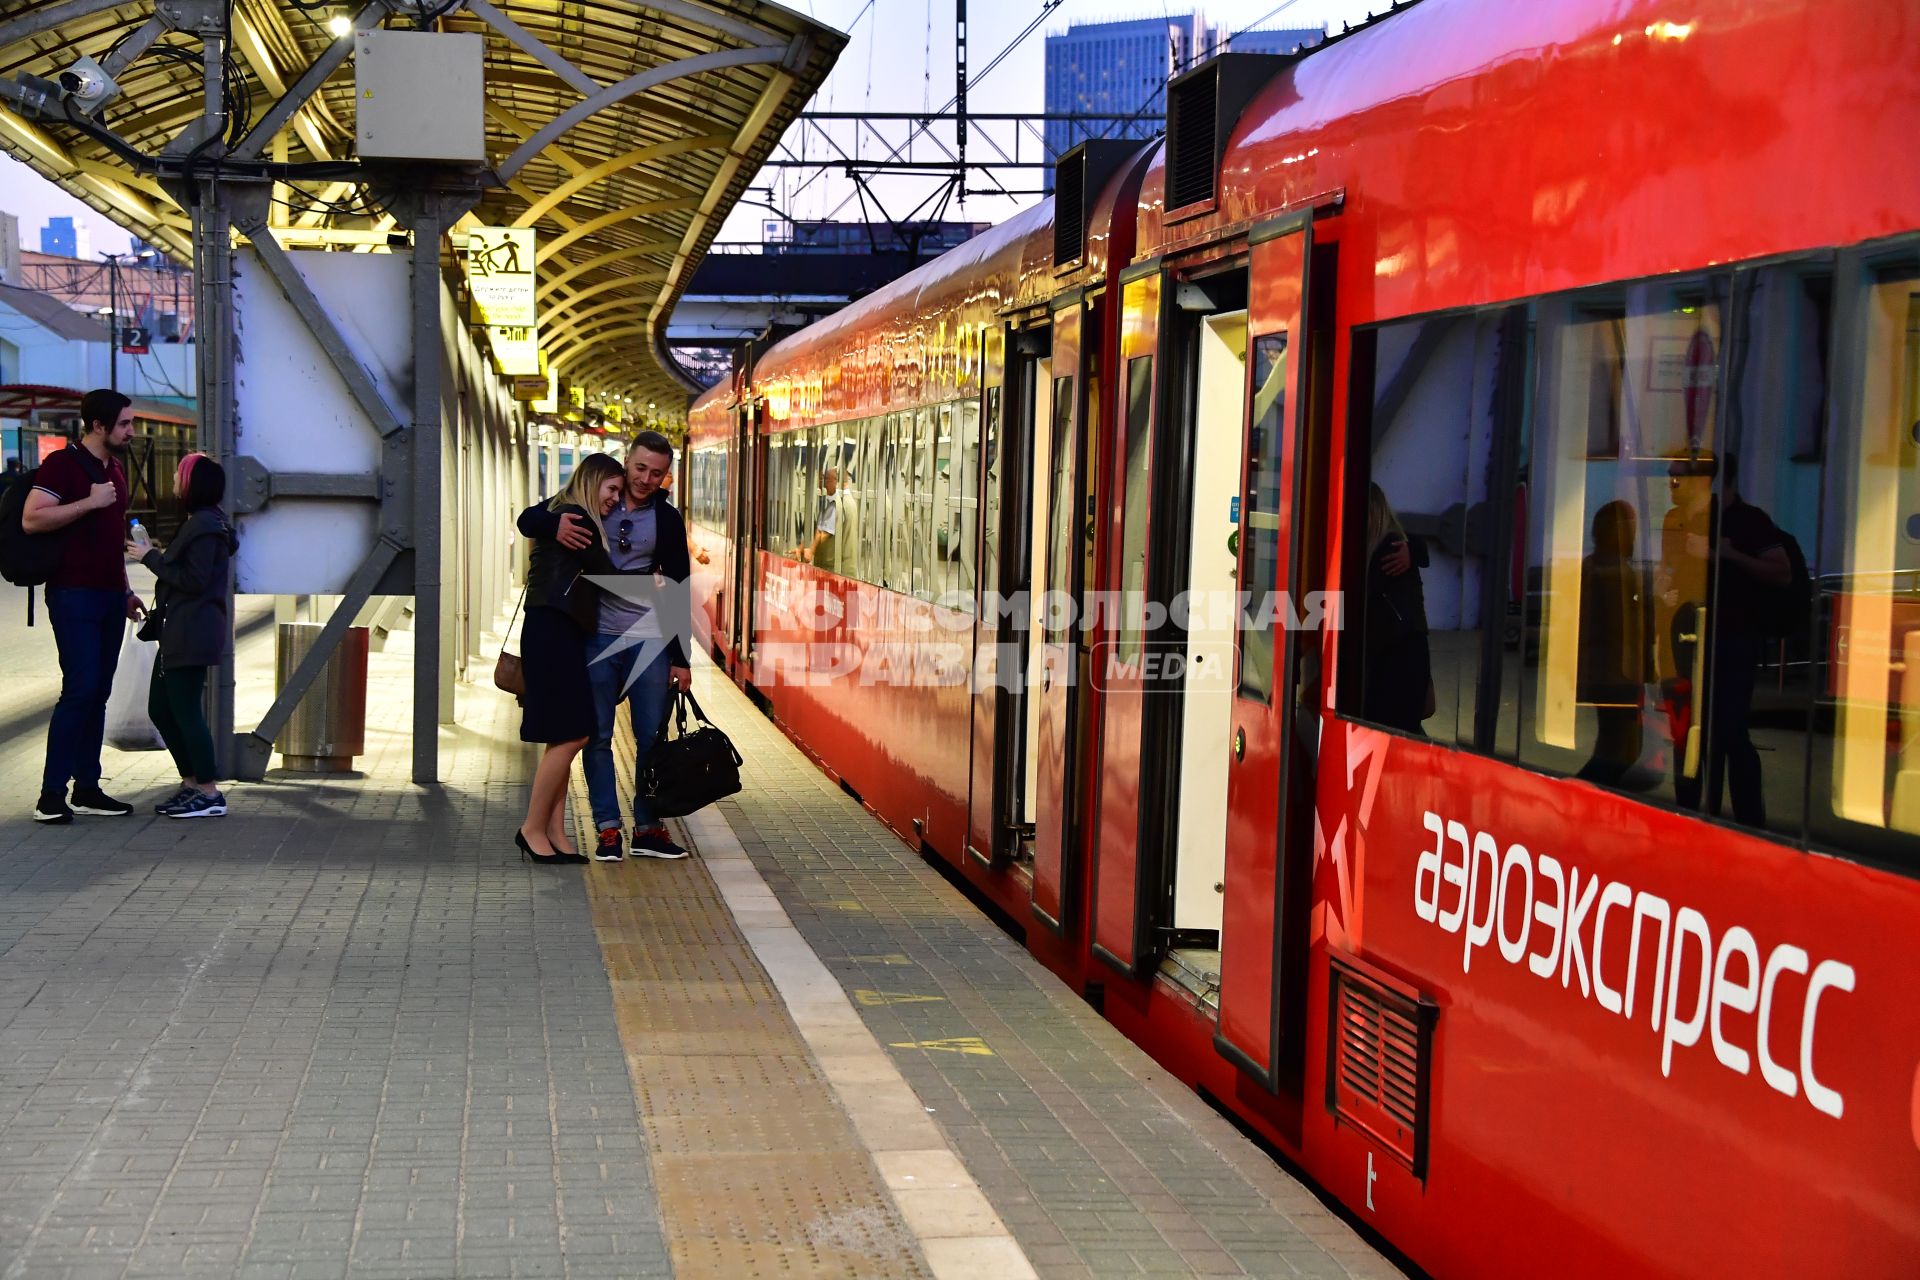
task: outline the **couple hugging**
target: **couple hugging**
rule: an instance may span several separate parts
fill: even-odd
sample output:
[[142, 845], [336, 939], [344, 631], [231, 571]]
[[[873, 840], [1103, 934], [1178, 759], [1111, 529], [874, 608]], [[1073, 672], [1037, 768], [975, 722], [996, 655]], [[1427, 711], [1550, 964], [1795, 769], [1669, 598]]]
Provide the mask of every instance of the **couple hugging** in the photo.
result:
[[[522, 512], [517, 528], [534, 543], [527, 579], [521, 649], [524, 680], [522, 740], [547, 744], [535, 774], [527, 815], [515, 838], [523, 857], [546, 864], [586, 862], [566, 832], [564, 798], [573, 759], [585, 749], [584, 767], [597, 835], [592, 858], [613, 863], [625, 857], [612, 744], [619, 706], [627, 703], [638, 753], [642, 758], [665, 720], [675, 692], [688, 690], [691, 681], [686, 642], [692, 630], [686, 585], [690, 570], [685, 524], [664, 491], [674, 461], [671, 442], [656, 431], [636, 435], [624, 465], [602, 452], [582, 457], [561, 493]], [[674, 859], [686, 857], [634, 788], [632, 851], [635, 856]]]

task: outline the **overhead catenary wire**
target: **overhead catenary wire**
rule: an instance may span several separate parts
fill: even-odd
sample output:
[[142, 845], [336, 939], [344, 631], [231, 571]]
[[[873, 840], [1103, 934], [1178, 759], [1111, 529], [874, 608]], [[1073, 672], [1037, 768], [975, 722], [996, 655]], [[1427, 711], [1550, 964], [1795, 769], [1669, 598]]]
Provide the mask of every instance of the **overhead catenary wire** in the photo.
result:
[[[1043, 24], [1048, 16], [1062, 4], [1065, 0], [1043, 0], [1039, 13], [992, 59], [977, 74], [971, 75], [966, 85], [970, 92], [1000, 65]], [[915, 139], [930, 128], [935, 118], [943, 115], [958, 103], [957, 93], [936, 112], [930, 112], [927, 120], [910, 130], [905, 140], [896, 147], [890, 148], [887, 159], [892, 160], [909, 147]], [[830, 220], [855, 199], [857, 195], [850, 195], [844, 198], [824, 216]], [[807, 179], [794, 192], [795, 199], [826, 172], [824, 168]]]

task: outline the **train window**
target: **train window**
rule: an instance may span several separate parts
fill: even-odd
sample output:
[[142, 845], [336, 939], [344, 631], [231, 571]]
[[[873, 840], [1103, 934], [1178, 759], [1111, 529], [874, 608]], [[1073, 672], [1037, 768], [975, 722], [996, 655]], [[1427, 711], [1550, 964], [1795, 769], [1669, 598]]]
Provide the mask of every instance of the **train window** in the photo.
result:
[[1124, 622], [1118, 642], [1118, 659], [1129, 664], [1137, 660], [1145, 639], [1146, 574], [1153, 361], [1151, 356], [1137, 356], [1126, 362], [1127, 390], [1125, 405], [1125, 471], [1122, 499], [1124, 503], [1121, 534], [1122, 599], [1121, 609]]
[[922, 409], [903, 416], [903, 427], [911, 423], [911, 472], [910, 501], [911, 529], [910, 592], [925, 599], [934, 592], [932, 551], [933, 455], [936, 442], [932, 410]]
[[766, 465], [764, 527], [768, 545], [766, 549], [776, 554], [785, 554], [787, 549], [782, 544], [781, 531], [785, 526], [785, 476], [788, 464], [788, 433], [768, 436]]
[[1525, 369], [1524, 325], [1508, 325], [1505, 310], [1421, 318], [1385, 325], [1363, 336], [1372, 375], [1365, 437], [1354, 448], [1365, 448], [1365, 482], [1352, 488], [1350, 623], [1357, 629], [1348, 651], [1346, 705], [1367, 721], [1452, 744], [1474, 742], [1488, 610], [1490, 560], [1499, 525], [1490, 505], [1490, 480], [1502, 416], [1511, 409], [1501, 390], [1509, 362]]
[[841, 485], [844, 478], [840, 464], [840, 426], [825, 425], [815, 429], [816, 453], [812, 484], [808, 491], [807, 520], [802, 545], [808, 548], [811, 563], [828, 572], [839, 573], [839, 518], [841, 514]]
[[874, 583], [884, 582], [881, 562], [884, 548], [886, 512], [886, 476], [883, 465], [882, 435], [884, 419], [877, 417], [864, 420], [859, 425], [859, 453], [862, 484], [862, 510], [858, 534], [857, 567], [859, 580]]
[[1523, 695], [1518, 757], [1530, 766], [1640, 793], [1663, 791], [1685, 803], [1699, 780], [1707, 650], [1700, 644], [1709, 588], [1708, 532], [1722, 412], [1719, 381], [1727, 277], [1718, 275], [1650, 281], [1550, 299], [1541, 304], [1535, 417], [1526, 485], [1529, 506], [1520, 645]]
[[861, 531], [865, 518], [868, 478], [862, 466], [860, 422], [842, 424], [837, 452], [840, 480], [840, 507], [838, 519], [838, 572], [844, 577], [859, 578], [859, 548]]
[[952, 588], [961, 598], [955, 601], [956, 607], [971, 610], [975, 586], [975, 572], [980, 454], [980, 406], [977, 400], [966, 400], [955, 406], [955, 462], [952, 486], [955, 581]]
[[[1074, 379], [1069, 375], [1054, 378], [1052, 389], [1051, 464], [1048, 491], [1049, 498], [1047, 579], [1043, 587], [1048, 596], [1064, 596], [1072, 591], [1072, 558], [1079, 528], [1074, 508], [1073, 477], [1075, 435], [1073, 429]], [[1069, 611], [1049, 604], [1044, 610], [1047, 643], [1064, 644]]]
[[982, 550], [979, 568], [979, 586], [982, 593], [999, 592], [1002, 585], [999, 579], [1001, 520], [1001, 491], [1000, 426], [1001, 388], [994, 387], [987, 389], [981, 464], [985, 470], [981, 517], [983, 524]]
[[1279, 514], [1284, 500], [1280, 490], [1286, 400], [1288, 335], [1283, 332], [1259, 336], [1254, 343], [1252, 380], [1254, 400], [1250, 444], [1246, 465], [1244, 510], [1241, 525], [1245, 539], [1240, 590], [1247, 594], [1248, 604], [1241, 611], [1238, 640], [1239, 694], [1265, 702], [1270, 701], [1274, 670], [1273, 639], [1266, 596], [1278, 585]]
[[888, 490], [888, 546], [885, 553], [885, 585], [893, 592], [907, 592], [911, 586], [911, 469], [912, 439], [911, 414], [892, 414], [885, 419], [883, 439]]
[[1822, 560], [1809, 568], [1814, 591], [1813, 657], [1827, 666], [1816, 695], [1813, 827], [1819, 835], [1912, 866], [1920, 827], [1920, 259], [1910, 248], [1895, 259], [1872, 264], [1867, 279], [1845, 296], [1859, 346], [1851, 355], [1845, 409], [1833, 419], [1832, 462], [1827, 479]]
[[819, 427], [812, 427], [794, 433], [794, 457], [789, 479], [789, 510], [788, 539], [794, 550], [810, 546], [815, 510], [816, 474], [818, 463]]
[[[1913, 866], [1920, 842], [1920, 656], [1920, 255], [1910, 246], [1847, 257], [1850, 275], [1837, 282], [1831, 255], [1615, 285], [1472, 314], [1413, 319], [1355, 333], [1346, 537], [1348, 598], [1338, 703], [1350, 716], [1482, 750], [1784, 838]], [[1279, 416], [1257, 390], [1283, 358], [1255, 344], [1256, 414]], [[1129, 568], [1138, 554], [1129, 501], [1120, 550]], [[1125, 446], [1139, 438], [1130, 368]], [[1241, 636], [1251, 676], [1258, 640]], [[1415, 658], [1381, 660], [1393, 641]], [[1262, 554], [1249, 520], [1247, 559]], [[1250, 565], [1248, 585], [1272, 571]], [[1138, 476], [1129, 451], [1128, 497]]]
[[933, 409], [934, 439], [932, 500], [929, 507], [933, 554], [930, 593], [933, 598], [946, 601], [954, 590], [955, 566], [958, 544], [954, 522], [954, 491], [958, 470], [953, 406], [943, 405]]

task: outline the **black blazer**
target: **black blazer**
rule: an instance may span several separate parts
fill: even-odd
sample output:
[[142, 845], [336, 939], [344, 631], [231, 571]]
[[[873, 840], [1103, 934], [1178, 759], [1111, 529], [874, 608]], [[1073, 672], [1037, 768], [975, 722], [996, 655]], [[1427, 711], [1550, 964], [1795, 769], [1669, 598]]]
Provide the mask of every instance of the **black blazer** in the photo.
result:
[[147, 552], [140, 562], [157, 578], [156, 605], [162, 620], [159, 655], [162, 664], [171, 667], [210, 666], [220, 663], [230, 634], [226, 588], [231, 557], [237, 546], [237, 537], [219, 508], [207, 507], [193, 512], [164, 552], [156, 548]]
[[[686, 586], [692, 572], [683, 517], [664, 494], [656, 493], [651, 503], [655, 514], [655, 570], [672, 584], [660, 595], [659, 610], [672, 666], [688, 667], [687, 646], [692, 634], [690, 593]], [[569, 512], [585, 517], [586, 513], [575, 505], [555, 511], [541, 501], [523, 511], [516, 524], [522, 534], [535, 541], [535, 566], [540, 562], [540, 547], [549, 545], [561, 555], [572, 555], [556, 542], [561, 516]], [[595, 556], [594, 564], [583, 570], [592, 575], [617, 574], [602, 544], [597, 540], [578, 557]], [[593, 591], [593, 609], [584, 615], [574, 613], [568, 604], [548, 604], [566, 609], [590, 634], [597, 625], [598, 592]], [[533, 606], [537, 592], [529, 591], [528, 606]], [[534, 569], [530, 566], [529, 585], [534, 584]]]
[[[562, 611], [590, 635], [597, 625], [599, 589], [586, 579], [588, 575], [608, 575], [616, 572], [585, 510], [571, 503], [554, 512], [541, 504], [527, 510], [520, 518], [523, 531], [529, 518], [543, 512], [550, 520], [550, 533], [535, 538], [528, 571], [526, 608], [548, 608]], [[554, 540], [562, 514], [579, 515], [595, 540], [580, 551], [570, 550]]]

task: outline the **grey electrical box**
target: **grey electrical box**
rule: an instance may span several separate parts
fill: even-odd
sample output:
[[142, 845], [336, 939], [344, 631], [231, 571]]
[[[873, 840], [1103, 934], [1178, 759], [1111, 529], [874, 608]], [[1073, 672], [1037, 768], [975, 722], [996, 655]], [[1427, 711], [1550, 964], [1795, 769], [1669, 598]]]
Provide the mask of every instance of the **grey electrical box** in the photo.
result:
[[480, 35], [378, 30], [356, 32], [355, 58], [357, 147], [360, 159], [417, 160], [485, 164], [483, 39]]

